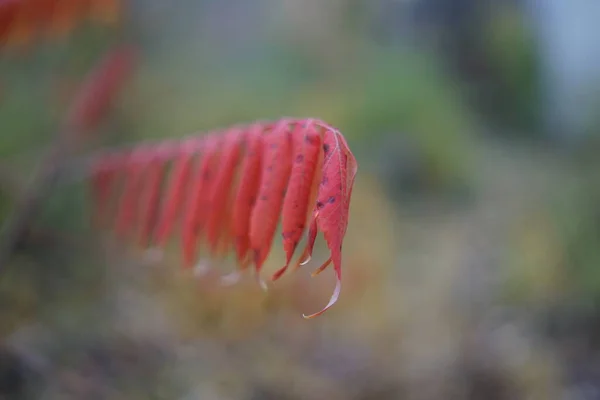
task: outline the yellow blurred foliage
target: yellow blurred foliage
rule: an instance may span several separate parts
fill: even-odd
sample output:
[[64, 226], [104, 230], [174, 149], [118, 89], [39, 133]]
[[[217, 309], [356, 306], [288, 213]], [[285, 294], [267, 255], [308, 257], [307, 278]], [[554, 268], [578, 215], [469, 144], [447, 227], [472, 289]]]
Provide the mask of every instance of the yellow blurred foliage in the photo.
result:
[[553, 222], [552, 216], [542, 211], [534, 211], [520, 219], [516, 223], [511, 234], [513, 249], [507, 253], [510, 259], [507, 265], [508, 285], [514, 295], [522, 300], [543, 304], [549, 302], [566, 289], [564, 285], [566, 277], [564, 269], [565, 255], [565, 249], [557, 227]]

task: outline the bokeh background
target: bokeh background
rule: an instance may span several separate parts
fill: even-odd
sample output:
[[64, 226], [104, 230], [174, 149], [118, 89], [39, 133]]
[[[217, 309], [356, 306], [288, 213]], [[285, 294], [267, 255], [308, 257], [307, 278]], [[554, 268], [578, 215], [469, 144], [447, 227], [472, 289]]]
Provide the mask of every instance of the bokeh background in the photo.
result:
[[[136, 49], [136, 68], [86, 147], [87, 153], [103, 146], [176, 138], [241, 122], [287, 116], [320, 118], [341, 129], [360, 164], [344, 251], [344, 287], [338, 305], [311, 322], [300, 317], [325, 305], [333, 287], [332, 270], [310, 279], [311, 266], [284, 277], [265, 295], [251, 279], [223, 289], [210, 274], [199, 280], [182, 273], [175, 251], [158, 262], [90, 226], [86, 188], [74, 179], [63, 180], [45, 197], [12, 258], [0, 272], [0, 399], [366, 399], [600, 399], [600, 134], [598, 107], [600, 80], [600, 3], [587, 0], [280, 0], [122, 1], [118, 13], [100, 22], [87, 20], [51, 37], [7, 41], [0, 54], [0, 220], [6, 220], [62, 125], [62, 118], [82, 79], [107, 50], [124, 43]], [[279, 267], [284, 258], [277, 241], [267, 268]], [[324, 243], [318, 244], [314, 263], [326, 257]]]

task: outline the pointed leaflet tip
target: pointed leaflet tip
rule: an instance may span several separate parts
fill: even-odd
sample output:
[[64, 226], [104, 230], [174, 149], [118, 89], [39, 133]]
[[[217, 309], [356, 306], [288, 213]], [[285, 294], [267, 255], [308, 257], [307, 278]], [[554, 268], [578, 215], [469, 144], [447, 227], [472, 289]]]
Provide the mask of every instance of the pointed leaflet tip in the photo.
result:
[[302, 315], [304, 319], [311, 319], [321, 315], [334, 305], [338, 300], [341, 290], [341, 276], [337, 274], [336, 275], [336, 285], [333, 293], [330, 299], [328, 304], [321, 310], [320, 311], [313, 314], [307, 315], [304, 314]]
[[295, 267], [296, 269], [307, 264], [311, 261], [312, 257], [312, 253], [316, 239], [317, 233], [318, 233], [317, 228], [317, 218], [319, 213], [318, 211], [314, 213], [308, 233], [307, 238], [307, 242], [304, 250], [300, 258]]
[[302, 261], [297, 265], [302, 266], [303, 266], [307, 264], [311, 261], [312, 257], [309, 253], [304, 261]]
[[272, 280], [273, 282], [277, 280], [284, 274], [288, 267], [288, 264], [286, 264], [274, 273], [271, 278], [271, 282]]

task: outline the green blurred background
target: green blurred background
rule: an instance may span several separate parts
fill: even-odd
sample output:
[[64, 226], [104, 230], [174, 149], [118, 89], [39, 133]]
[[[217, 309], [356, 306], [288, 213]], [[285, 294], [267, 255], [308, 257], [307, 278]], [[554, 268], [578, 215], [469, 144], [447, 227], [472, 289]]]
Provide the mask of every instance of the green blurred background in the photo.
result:
[[[286, 276], [264, 295], [251, 280], [226, 289], [217, 286], [213, 275], [198, 280], [181, 273], [176, 254], [156, 263], [89, 225], [89, 204], [83, 184], [63, 183], [45, 198], [28, 234], [0, 276], [0, 398], [94, 399], [600, 399], [600, 193], [597, 100], [600, 54], [596, 24], [600, 19], [600, 8], [587, 1], [553, 1], [393, 0], [178, 1], [124, 1], [124, 16], [118, 27], [83, 24], [61, 41], [42, 41], [26, 51], [5, 48], [0, 56], [0, 220], [5, 219], [61, 126], [61, 119], [78, 83], [108, 49], [123, 42], [134, 45], [138, 54], [137, 69], [86, 149], [179, 137], [242, 122], [286, 116], [321, 118], [342, 131], [358, 160], [359, 169], [344, 252], [344, 286], [339, 303], [318, 319], [306, 321], [300, 317], [324, 305], [333, 286], [332, 270], [310, 279], [310, 267]], [[284, 258], [277, 240], [267, 268], [277, 268]], [[325, 246], [320, 242], [315, 258], [325, 258]]]

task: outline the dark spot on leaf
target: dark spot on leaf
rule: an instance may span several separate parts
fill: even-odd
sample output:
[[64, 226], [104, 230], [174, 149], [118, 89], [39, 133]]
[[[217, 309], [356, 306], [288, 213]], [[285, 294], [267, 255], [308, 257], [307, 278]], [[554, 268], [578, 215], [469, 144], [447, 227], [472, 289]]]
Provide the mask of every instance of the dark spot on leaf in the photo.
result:
[[324, 207], [324, 203], [320, 201], [319, 200], [316, 204], [317, 209], [319, 209], [319, 210], [323, 208]]
[[330, 146], [328, 145], [330, 144], [324, 144], [323, 147], [324, 153], [327, 154], [328, 154]]
[[330, 196], [328, 199], [328, 203], [330, 204], [334, 203], [336, 199], [335, 200], [335, 196]]
[[309, 144], [313, 145], [317, 144], [317, 140], [316, 137], [312, 136], [306, 136], [305, 138], [305, 142], [309, 143]]
[[322, 178], [321, 185], [324, 186], [328, 184], [328, 178], [329, 177], [325, 176]]
[[296, 156], [296, 160], [294, 160], [298, 163], [302, 163], [304, 160], [304, 155], [300, 154]]

